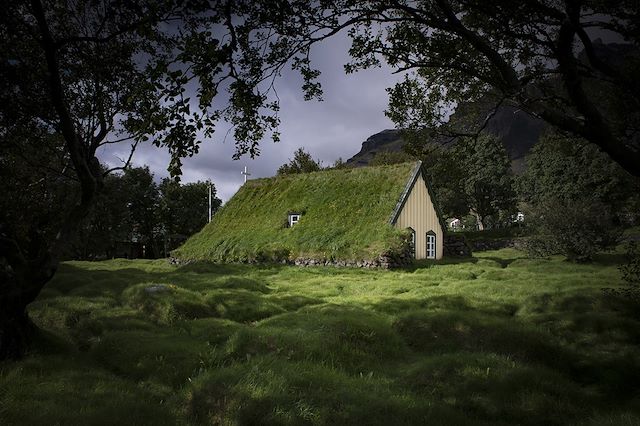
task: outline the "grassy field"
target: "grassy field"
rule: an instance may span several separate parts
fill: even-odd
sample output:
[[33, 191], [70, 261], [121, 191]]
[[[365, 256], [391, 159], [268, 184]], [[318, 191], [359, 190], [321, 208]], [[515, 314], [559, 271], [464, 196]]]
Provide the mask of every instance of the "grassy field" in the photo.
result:
[[13, 425], [315, 424], [448, 425], [640, 425], [640, 314], [637, 303], [603, 293], [601, 289], [620, 285], [616, 254], [603, 255], [592, 265], [573, 265], [558, 258], [531, 261], [515, 250], [478, 253], [473, 259], [456, 263], [426, 263], [400, 271], [192, 264], [176, 268], [163, 261], [68, 262], [29, 310], [33, 319], [44, 331], [31, 355], [19, 362], [0, 364], [0, 425]]

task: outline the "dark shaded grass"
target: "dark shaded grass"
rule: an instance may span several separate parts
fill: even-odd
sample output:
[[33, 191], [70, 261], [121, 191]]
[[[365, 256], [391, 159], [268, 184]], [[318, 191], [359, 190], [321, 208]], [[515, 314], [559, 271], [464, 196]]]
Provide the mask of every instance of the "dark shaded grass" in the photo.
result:
[[101, 365], [117, 375], [137, 382], [147, 380], [169, 386], [173, 388], [180, 388], [192, 378], [211, 366], [213, 359], [213, 349], [206, 340], [200, 339], [184, 334], [138, 331], [122, 331], [106, 333], [99, 342], [92, 347], [91, 354]]
[[494, 353], [527, 363], [540, 364], [569, 373], [576, 363], [575, 355], [565, 350], [556, 342], [551, 335], [533, 327], [524, 325], [518, 321], [506, 321], [502, 318], [471, 311], [463, 312], [435, 312], [424, 310], [403, 315], [394, 322], [394, 328], [403, 338], [409, 347], [417, 351], [428, 353], [445, 353], [462, 351]]
[[176, 425], [176, 417], [166, 402], [170, 395], [167, 391], [158, 387], [148, 386], [117, 377], [96, 365], [95, 361], [67, 354], [43, 356], [23, 361], [18, 368], [9, 368], [5, 365], [0, 371], [0, 424], [5, 425], [106, 425]]
[[428, 398], [444, 401], [473, 418], [489, 422], [496, 421], [506, 424], [547, 425], [564, 424], [566, 418], [578, 416], [596, 400], [595, 395], [590, 395], [558, 372], [551, 369], [530, 366], [519, 362], [508, 356], [504, 356], [489, 352], [457, 352], [443, 354], [426, 358], [407, 368], [403, 380], [413, 392]]
[[197, 424], [213, 424], [310, 425], [388, 425], [405, 424], [474, 425], [483, 423], [472, 420], [445, 404], [419, 398], [384, 378], [378, 378], [374, 374], [350, 375], [330, 367], [302, 361], [287, 361], [275, 356], [252, 358], [247, 362], [211, 372], [199, 378], [187, 392], [185, 410], [188, 417]]
[[389, 321], [360, 308], [331, 305], [324, 305], [304, 308], [294, 313], [282, 315], [263, 321], [255, 327], [241, 329], [230, 337], [225, 347], [225, 359], [238, 360], [249, 359], [253, 356], [272, 354], [280, 355], [288, 360], [311, 361], [334, 368], [339, 368], [360, 373], [382, 368], [387, 363], [402, 359], [402, 354], [407, 354], [407, 348], [397, 334], [393, 332]]

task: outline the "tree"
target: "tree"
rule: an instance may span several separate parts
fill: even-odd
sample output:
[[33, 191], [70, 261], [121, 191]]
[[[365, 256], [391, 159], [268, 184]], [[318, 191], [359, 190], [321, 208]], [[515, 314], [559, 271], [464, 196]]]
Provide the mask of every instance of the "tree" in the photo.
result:
[[[448, 135], [478, 135], [499, 105], [512, 105], [551, 124], [564, 131], [592, 142], [630, 173], [640, 176], [640, 151], [638, 133], [640, 126], [640, 85], [636, 77], [639, 68], [640, 10], [636, 1], [586, 0], [500, 0], [488, 2], [481, 0], [368, 0], [330, 0], [319, 2], [288, 2], [281, 5], [275, 21], [268, 2], [260, 2], [250, 11], [247, 20], [262, 35], [268, 34], [276, 47], [269, 52], [308, 52], [308, 47], [342, 31], [347, 32], [353, 41], [350, 50], [352, 61], [345, 66], [348, 72], [379, 66], [385, 61], [399, 72], [404, 72], [407, 78], [390, 89], [390, 104], [387, 113], [401, 129], [425, 129]], [[490, 112], [469, 123], [446, 123], [453, 109], [480, 100], [493, 103]], [[316, 93], [318, 70], [304, 69], [305, 85]], [[605, 46], [596, 39], [603, 33], [625, 41], [625, 45]], [[307, 55], [297, 63], [307, 66], [310, 61]]]
[[630, 211], [637, 216], [638, 197], [640, 181], [629, 174], [593, 145], [584, 140], [572, 138], [555, 133], [548, 133], [542, 137], [527, 158], [527, 170], [518, 180], [518, 191], [521, 199], [527, 206], [527, 223], [539, 234], [529, 240], [526, 247], [532, 255], [564, 254], [569, 260], [582, 262], [589, 261], [598, 251], [612, 247], [618, 242], [620, 224], [626, 212]]
[[504, 147], [500, 141], [492, 136], [484, 133], [476, 138], [463, 137], [458, 139], [452, 147], [448, 148], [438, 143], [415, 143], [411, 141], [406, 147], [410, 155], [422, 160], [429, 182], [433, 189], [442, 211], [448, 217], [463, 217], [471, 213], [476, 217], [477, 226], [482, 230], [487, 226], [487, 219], [492, 216], [495, 220], [498, 213], [510, 213], [515, 207], [515, 193], [513, 188], [510, 163]]
[[303, 148], [298, 148], [294, 154], [294, 158], [290, 159], [289, 163], [284, 164], [278, 168], [277, 173], [279, 175], [306, 173], [322, 170], [321, 162], [313, 159], [309, 153], [305, 152]]
[[565, 136], [552, 131], [544, 135], [526, 158], [527, 167], [524, 173], [519, 177], [517, 185], [520, 199], [526, 203], [533, 205], [539, 204], [550, 198], [557, 198], [569, 201], [591, 198], [611, 207], [613, 211], [621, 213], [637, 205], [640, 191], [640, 180], [634, 178], [594, 145], [582, 139]]
[[162, 230], [158, 218], [158, 213], [160, 206], [160, 195], [158, 188], [153, 179], [153, 175], [150, 171], [148, 167], [143, 167], [126, 169], [122, 177], [122, 186], [127, 192], [126, 198], [127, 220], [129, 234], [127, 240], [141, 242], [145, 247], [145, 257], [159, 257], [161, 251], [159, 245], [159, 241]]
[[466, 174], [464, 166], [452, 150], [438, 143], [423, 143], [421, 139], [415, 140], [412, 135], [408, 135], [409, 142], [405, 147], [406, 152], [412, 157], [421, 160], [427, 176], [427, 180], [433, 189], [440, 208], [443, 214], [448, 217], [463, 217], [469, 214], [470, 207], [468, 197], [464, 189], [464, 182]]
[[[0, 255], [5, 266], [0, 295], [0, 358], [20, 355], [24, 349], [31, 327], [25, 308], [53, 275], [61, 258], [67, 252], [82, 219], [87, 215], [104, 183], [105, 170], [94, 155], [100, 147], [124, 139], [137, 143], [158, 133], [169, 123], [172, 127], [164, 135], [154, 139], [155, 143], [168, 146], [176, 159], [195, 150], [193, 139], [186, 138], [179, 144], [175, 141], [182, 135], [189, 116], [179, 113], [185, 102], [158, 99], [158, 94], [165, 91], [160, 66], [174, 44], [174, 39], [159, 32], [159, 24], [178, 15], [174, 4], [162, 9], [152, 5], [97, 2], [89, 7], [83, 3], [49, 2], [45, 5], [39, 0], [29, 2], [12, 1], [4, 5], [4, 13], [1, 19], [0, 76], [2, 87], [0, 94], [0, 120], [3, 143], [10, 147], [2, 155], [20, 160], [13, 164], [15, 171], [30, 163], [37, 170], [47, 170], [45, 179], [59, 191], [68, 187], [54, 182], [70, 179], [78, 190], [68, 191], [69, 197], [58, 204], [60, 211], [50, 218], [9, 218], [2, 225], [3, 231], [0, 237]], [[13, 188], [9, 196], [10, 202], [17, 200], [20, 189], [31, 199], [37, 198], [32, 178], [28, 178], [20, 188]], [[38, 151], [54, 157], [56, 161], [40, 156]], [[21, 154], [26, 147], [32, 148], [35, 153]]]
[[486, 226], [488, 217], [505, 211], [510, 212], [515, 209], [516, 198], [512, 183], [511, 166], [505, 148], [497, 138], [486, 134], [483, 134], [476, 138], [461, 138], [453, 149], [454, 154], [462, 165], [463, 171], [463, 188], [468, 200], [471, 213], [477, 218], [478, 229], [483, 230]]
[[527, 222], [536, 230], [536, 235], [527, 239], [525, 250], [532, 256], [546, 256], [554, 254], [564, 254], [568, 260], [576, 262], [589, 262], [597, 252], [614, 247], [619, 242], [620, 230], [614, 224], [611, 208], [594, 197], [585, 196], [578, 199], [572, 200], [555, 197], [547, 198], [527, 212]]
[[212, 188], [212, 210], [214, 214], [222, 202], [215, 195], [215, 186], [209, 182], [201, 182], [182, 184], [174, 179], [166, 178], [158, 185], [148, 167], [127, 168], [124, 172], [106, 176], [103, 189], [96, 199], [95, 205], [79, 227], [76, 237], [72, 241], [69, 252], [63, 257], [73, 259], [84, 259], [109, 258], [122, 253], [115, 253], [116, 244], [123, 242], [137, 242], [145, 246], [145, 257], [153, 258], [167, 256], [169, 251], [175, 248], [187, 238], [197, 232], [208, 222], [208, 200], [209, 184]]
[[212, 215], [218, 210], [221, 204], [221, 200], [217, 198], [215, 186], [210, 181], [190, 183], [183, 185], [173, 179], [164, 178], [159, 187], [160, 195], [160, 216], [159, 223], [161, 227], [165, 245], [164, 252], [166, 256], [169, 251], [174, 249], [188, 237], [201, 230], [208, 220], [208, 195], [210, 186], [212, 195], [211, 202]]
[[[10, 0], [4, 4], [0, 24], [0, 136], [2, 140], [2, 162], [21, 172], [18, 186], [9, 188], [7, 204], [16, 212], [19, 204], [41, 206], [38, 190], [54, 195], [60, 208], [53, 216], [3, 214], [0, 228], [0, 359], [22, 355], [33, 329], [25, 309], [54, 274], [60, 261], [71, 245], [82, 221], [89, 213], [105, 183], [105, 176], [117, 169], [125, 170], [138, 144], [148, 142], [167, 148], [171, 155], [169, 169], [173, 176], [180, 175], [182, 158], [197, 153], [200, 138], [213, 135], [216, 120], [225, 119], [233, 125], [237, 151], [235, 156], [259, 154], [257, 145], [269, 132], [277, 141], [277, 103], [269, 100], [270, 83], [290, 61], [307, 82], [314, 76], [304, 58], [309, 49], [303, 46], [291, 51], [283, 51], [255, 32], [266, 19], [274, 26], [281, 12], [268, 5], [223, 1], [167, 1], [157, 2], [100, 0], [88, 2]], [[95, 155], [102, 146], [130, 143], [131, 150], [121, 167], [105, 170]], [[308, 98], [319, 94], [317, 87], [310, 83], [302, 87]], [[23, 173], [28, 167], [46, 175], [41, 178]], [[222, 92], [227, 96], [217, 108], [214, 102]], [[186, 95], [187, 87], [194, 89], [195, 100]], [[67, 180], [77, 191], [64, 191]]]
[[[71, 240], [68, 248], [63, 255], [63, 258], [90, 260], [102, 258], [110, 258], [116, 255], [115, 250], [117, 242], [129, 241], [132, 233], [132, 223], [130, 219], [129, 204], [132, 192], [126, 187], [122, 172], [105, 176], [102, 190], [96, 197], [94, 205], [79, 226], [75, 236]], [[78, 192], [76, 187], [71, 187], [70, 190]], [[129, 178], [129, 182], [134, 181]]]
[[[415, 71], [391, 91], [389, 114], [400, 126], [414, 128], [434, 128], [445, 134], [477, 133], [501, 104], [514, 105], [562, 130], [586, 139], [595, 144], [630, 173], [640, 175], [640, 152], [636, 135], [640, 121], [640, 86], [633, 77], [637, 72], [640, 61], [638, 46], [640, 32], [635, 24], [639, 14], [637, 3], [624, 2], [567, 0], [558, 2], [530, 0], [522, 2], [500, 1], [494, 2], [437, 0], [411, 3], [398, 2], [376, 14], [372, 24], [365, 23], [351, 51], [362, 64], [367, 65], [375, 60], [373, 54], [380, 53], [395, 68]], [[452, 107], [482, 99], [493, 101], [489, 114], [466, 126], [444, 124]], [[616, 52], [594, 41], [598, 30], [612, 31], [632, 44]], [[373, 36], [367, 31], [377, 24], [377, 17], [384, 23], [397, 20], [385, 34], [386, 38]]]

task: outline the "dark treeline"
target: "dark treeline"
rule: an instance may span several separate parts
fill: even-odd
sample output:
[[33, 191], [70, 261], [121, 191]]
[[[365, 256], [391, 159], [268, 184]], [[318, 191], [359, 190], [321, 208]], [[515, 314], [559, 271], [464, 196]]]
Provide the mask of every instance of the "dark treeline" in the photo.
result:
[[[132, 258], [137, 257], [152, 258], [165, 257], [188, 237], [197, 232], [208, 222], [208, 189], [210, 181], [182, 184], [166, 177], [158, 184], [154, 182], [154, 176], [147, 167], [127, 169], [124, 173], [106, 176], [104, 190], [98, 199], [96, 205], [82, 224], [76, 238], [69, 248], [68, 257], [75, 259], [97, 259], [117, 257]], [[220, 207], [221, 200], [216, 197], [215, 186], [212, 186], [212, 213]]]

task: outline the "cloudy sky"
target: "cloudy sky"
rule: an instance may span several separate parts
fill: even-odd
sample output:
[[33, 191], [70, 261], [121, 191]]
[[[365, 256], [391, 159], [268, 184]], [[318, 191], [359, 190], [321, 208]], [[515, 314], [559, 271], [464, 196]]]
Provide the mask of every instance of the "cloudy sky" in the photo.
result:
[[[236, 161], [232, 160], [234, 142], [231, 134], [223, 141], [228, 126], [222, 123], [218, 126], [213, 140], [204, 140], [198, 155], [184, 160], [182, 182], [188, 182], [210, 179], [214, 182], [219, 198], [226, 202], [238, 189], [244, 180], [240, 172], [247, 166], [252, 178], [273, 176], [280, 165], [289, 161], [297, 148], [302, 147], [325, 165], [331, 165], [337, 158], [348, 159], [360, 150], [362, 142], [372, 135], [385, 129], [393, 128], [393, 124], [384, 114], [387, 104], [387, 94], [385, 89], [401, 78], [387, 69], [378, 69], [362, 71], [355, 74], [345, 75], [342, 65], [348, 61], [349, 40], [345, 37], [334, 37], [315, 48], [312, 53], [312, 60], [322, 73], [320, 80], [324, 91], [324, 102], [304, 101], [300, 88], [301, 82], [293, 72], [285, 73], [276, 85], [281, 104], [281, 141], [276, 144], [267, 139], [260, 144], [261, 155], [253, 160], [246, 156]], [[149, 144], [138, 148], [133, 159], [134, 166], [148, 165], [157, 178], [167, 177], [168, 153]], [[120, 146], [115, 150], [105, 151], [100, 154], [102, 160], [112, 165], [118, 164], [118, 158], [126, 158], [128, 146]]]

